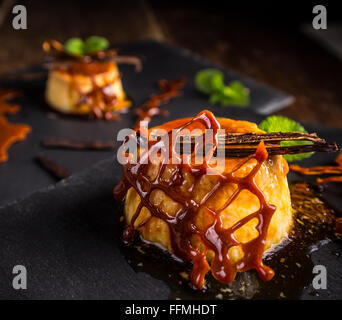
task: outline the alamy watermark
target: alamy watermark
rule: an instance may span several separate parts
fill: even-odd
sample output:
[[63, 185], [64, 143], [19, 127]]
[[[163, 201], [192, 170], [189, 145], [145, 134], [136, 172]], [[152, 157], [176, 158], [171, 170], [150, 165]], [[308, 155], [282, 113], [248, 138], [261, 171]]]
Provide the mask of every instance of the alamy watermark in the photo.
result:
[[12, 13], [16, 16], [14, 16], [12, 21], [12, 25], [15, 30], [18, 30], [27, 29], [27, 11], [25, 6], [23, 5], [15, 5], [12, 10]]
[[314, 29], [318, 30], [323, 29], [327, 29], [327, 10], [325, 6], [323, 5], [317, 5], [313, 7], [312, 13], [315, 14], [315, 17], [313, 18], [312, 25]]
[[140, 121], [139, 134], [134, 130], [127, 128], [120, 130], [116, 139], [123, 142], [119, 148], [117, 154], [117, 159], [119, 163], [123, 165], [130, 164], [143, 164], [163, 162], [165, 164], [182, 164], [199, 166], [206, 164], [207, 174], [216, 174], [224, 172], [226, 163], [225, 158], [225, 148], [212, 148], [223, 143], [225, 138], [225, 129], [205, 129], [204, 132], [199, 128], [191, 130], [187, 128], [167, 130], [160, 128], [153, 129], [149, 132], [147, 121]]
[[[27, 29], [27, 10], [25, 6], [23, 5], [18, 4], [13, 7], [12, 12], [14, 16], [12, 20], [12, 25], [15, 30], [23, 30]], [[312, 23], [313, 28], [317, 30], [323, 29], [327, 29], [327, 10], [325, 6], [323, 5], [315, 5], [312, 10], [312, 13], [315, 14]]]
[[312, 272], [315, 275], [312, 282], [312, 285], [314, 289], [318, 290], [325, 289], [323, 290], [327, 289], [327, 270], [325, 266], [321, 265], [315, 265]]
[[[327, 288], [327, 270], [325, 266], [321, 265], [315, 265], [313, 268], [312, 273], [314, 276], [312, 281], [312, 285], [314, 289], [319, 290], [326, 290]], [[12, 283], [13, 289], [18, 290], [26, 290], [27, 288], [27, 270], [25, 266], [21, 265], [15, 265], [12, 270], [12, 274], [16, 275], [13, 278]]]
[[27, 288], [27, 271], [25, 266], [21, 265], [15, 265], [13, 268], [12, 273], [15, 275], [12, 281], [12, 285], [15, 290], [26, 290]]

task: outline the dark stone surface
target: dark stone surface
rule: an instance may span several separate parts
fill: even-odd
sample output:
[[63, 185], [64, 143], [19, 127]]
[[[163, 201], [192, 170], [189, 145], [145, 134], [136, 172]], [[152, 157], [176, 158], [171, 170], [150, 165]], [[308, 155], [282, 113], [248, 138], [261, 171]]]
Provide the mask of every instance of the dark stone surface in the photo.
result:
[[[0, 298], [43, 299], [163, 299], [174, 297], [173, 289], [175, 284], [162, 277], [160, 268], [165, 268], [165, 262], [146, 258], [144, 262], [152, 261], [148, 272], [129, 263], [129, 259], [141, 259], [135, 248], [131, 249], [130, 258], [123, 249], [119, 217], [122, 213], [120, 205], [113, 200], [112, 189], [121, 176], [121, 167], [112, 159], [107, 159], [80, 173], [47, 188], [37, 191], [30, 196], [0, 208]], [[334, 299], [341, 298], [342, 278], [341, 270], [342, 262], [342, 250], [341, 243], [331, 241], [313, 253], [312, 260], [314, 264], [323, 264], [328, 269], [328, 290], [321, 290], [319, 298], [310, 294], [311, 288], [303, 288], [302, 299]], [[12, 267], [20, 263], [28, 269], [28, 290], [15, 291], [12, 287]], [[332, 184], [325, 193], [326, 198], [336, 206], [341, 206], [341, 186]], [[317, 132], [322, 136], [337, 140], [341, 144], [341, 134], [320, 128]], [[306, 160], [307, 165], [329, 162], [330, 156], [318, 155]], [[197, 293], [183, 284], [186, 298], [196, 298], [205, 299], [206, 295]], [[291, 180], [297, 179], [297, 175], [291, 175]]]
[[[169, 290], [166, 284], [144, 273], [135, 273], [120, 252], [119, 246], [118, 209], [112, 197], [112, 187], [121, 171], [119, 166], [114, 166], [113, 160], [107, 160], [97, 165], [83, 174], [75, 176], [38, 192], [22, 201], [16, 202], [0, 210], [1, 221], [0, 232], [2, 240], [0, 246], [1, 271], [0, 276], [0, 298], [59, 299], [96, 299], [100, 298], [115, 299], [145, 299], [154, 297], [167, 298]], [[12, 267], [18, 264], [24, 265], [27, 269], [28, 282], [26, 291], [15, 291], [12, 287]]]

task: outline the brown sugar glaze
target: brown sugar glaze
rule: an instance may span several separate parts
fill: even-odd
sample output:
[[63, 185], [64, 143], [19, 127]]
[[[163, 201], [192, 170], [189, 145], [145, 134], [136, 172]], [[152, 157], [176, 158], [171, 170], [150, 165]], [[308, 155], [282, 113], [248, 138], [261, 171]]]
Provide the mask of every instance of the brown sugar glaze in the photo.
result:
[[[157, 177], [151, 182], [146, 175], [146, 169], [148, 165], [141, 161], [136, 164], [127, 164], [123, 166], [123, 177], [114, 189], [114, 196], [119, 201], [123, 200], [129, 188], [133, 187], [139, 195], [141, 200], [133, 217], [124, 232], [124, 239], [129, 242], [134, 240], [136, 233], [134, 223], [138, 217], [142, 208], [146, 207], [151, 212], [151, 216], [161, 219], [168, 224], [171, 234], [172, 248], [175, 255], [184, 261], [192, 261], [193, 265], [191, 276], [191, 281], [197, 289], [202, 289], [204, 285], [204, 279], [209, 270], [215, 279], [223, 283], [230, 283], [234, 280], [236, 273], [254, 269], [258, 272], [260, 278], [266, 281], [271, 279], [274, 275], [273, 270], [263, 264], [262, 260], [266, 236], [271, 219], [276, 208], [267, 202], [265, 196], [256, 184], [254, 178], [262, 164], [268, 157], [264, 144], [261, 141], [254, 155], [241, 160], [240, 164], [230, 172], [217, 175], [218, 179], [216, 184], [200, 203], [195, 203], [190, 189], [188, 196], [182, 195], [177, 191], [182, 182], [182, 170], [186, 170], [198, 179], [205, 175], [210, 162], [204, 158], [202, 166], [183, 163], [183, 157], [179, 156], [179, 163], [169, 182], [165, 182], [161, 177], [166, 166], [165, 159], [161, 163]], [[231, 204], [238, 195], [244, 189], [248, 190], [259, 199], [260, 209], [240, 220], [228, 229], [224, 229], [220, 214], [223, 210]], [[212, 129], [214, 138], [212, 151], [217, 147], [217, 131], [221, 128], [219, 123], [211, 112], [203, 111], [188, 122], [174, 125], [178, 132], [186, 128]], [[149, 200], [151, 193], [154, 189], [159, 189], [176, 202], [183, 206], [173, 218], [169, 216], [158, 208], [151, 204]], [[206, 205], [211, 196], [222, 186], [231, 183], [237, 184], [237, 189], [220, 209], [214, 211]], [[239, 242], [234, 236], [234, 232], [254, 218], [259, 219], [256, 228], [259, 233], [257, 237], [246, 243]], [[200, 207], [213, 217], [213, 223], [203, 230], [199, 229], [193, 222]], [[244, 253], [243, 257], [237, 264], [233, 264], [227, 251], [234, 246], [240, 246]], [[256, 164], [249, 174], [244, 177], [235, 176], [236, 171], [252, 159], [256, 159]], [[162, 147], [162, 141], [149, 141], [149, 150], [141, 156], [139, 160]], [[201, 251], [191, 245], [191, 235], [200, 236], [205, 248]], [[214, 256], [209, 267], [206, 257], [207, 250], [213, 250]], [[173, 148], [170, 142], [170, 155], [172, 155]], [[172, 128], [162, 127], [170, 133]]]
[[14, 114], [18, 112], [20, 108], [16, 105], [8, 104], [7, 100], [11, 99], [17, 96], [18, 94], [17, 92], [10, 90], [0, 90], [0, 163], [5, 162], [8, 158], [7, 151], [10, 146], [16, 141], [23, 140], [26, 136], [31, 130], [30, 126], [23, 124], [14, 124], [9, 122], [4, 115], [7, 114]]

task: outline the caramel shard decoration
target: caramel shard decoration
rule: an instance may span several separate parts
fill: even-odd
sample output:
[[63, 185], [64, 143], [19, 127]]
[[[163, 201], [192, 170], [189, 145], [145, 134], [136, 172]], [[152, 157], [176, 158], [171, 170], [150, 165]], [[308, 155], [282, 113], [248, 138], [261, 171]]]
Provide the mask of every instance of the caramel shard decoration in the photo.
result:
[[185, 84], [185, 78], [184, 77], [174, 80], [170, 80], [162, 79], [158, 81], [158, 86], [162, 93], [156, 94], [152, 94], [149, 99], [145, 102], [143, 106], [137, 109], [136, 113], [137, 113], [139, 117], [137, 121], [135, 126], [135, 130], [139, 130], [140, 122], [145, 121], [150, 122], [152, 117], [158, 115], [162, 115], [167, 116], [169, 111], [160, 109], [160, 105], [168, 102], [173, 98], [178, 97], [182, 94], [181, 90]]
[[324, 166], [316, 166], [307, 168], [299, 166], [300, 165], [290, 165], [290, 169], [293, 171], [297, 172], [304, 175], [319, 175], [334, 174], [334, 176], [323, 178], [317, 177], [316, 182], [320, 185], [324, 185], [331, 182], [342, 182], [342, 150], [335, 160], [336, 165]]

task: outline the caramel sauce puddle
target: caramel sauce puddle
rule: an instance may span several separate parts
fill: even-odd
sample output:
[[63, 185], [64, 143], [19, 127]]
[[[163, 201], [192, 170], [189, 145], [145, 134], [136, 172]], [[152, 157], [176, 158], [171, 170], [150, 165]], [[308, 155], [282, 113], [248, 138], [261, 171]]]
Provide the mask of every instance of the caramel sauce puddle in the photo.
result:
[[31, 127], [27, 125], [23, 124], [15, 124], [11, 123], [6, 119], [5, 115], [8, 114], [12, 115], [17, 113], [20, 109], [18, 105], [11, 105], [6, 101], [18, 96], [18, 94], [16, 91], [0, 89], [0, 163], [8, 160], [8, 154], [7, 152], [9, 148], [14, 142], [19, 141], [25, 139], [26, 135], [31, 131]]

